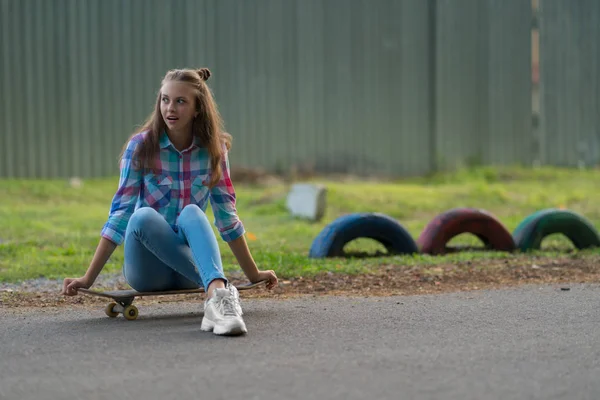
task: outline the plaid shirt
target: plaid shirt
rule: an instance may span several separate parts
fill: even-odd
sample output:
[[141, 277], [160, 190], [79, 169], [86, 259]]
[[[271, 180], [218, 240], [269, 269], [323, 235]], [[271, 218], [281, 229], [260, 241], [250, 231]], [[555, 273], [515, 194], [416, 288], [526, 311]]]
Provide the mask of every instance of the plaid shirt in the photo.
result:
[[151, 207], [159, 212], [177, 233], [176, 221], [182, 209], [189, 204], [196, 204], [205, 212], [209, 198], [215, 219], [214, 223], [222, 239], [227, 242], [234, 240], [245, 233], [243, 225], [237, 216], [235, 191], [230, 178], [229, 161], [226, 153], [222, 163], [222, 177], [218, 184], [210, 190], [203, 184], [209, 180], [210, 167], [208, 150], [200, 146], [196, 137], [191, 146], [182, 152], [177, 151], [164, 132], [160, 138], [160, 152], [157, 173], [143, 173], [134, 169], [132, 165], [132, 158], [137, 145], [142, 142], [145, 133], [140, 133], [131, 138], [127, 145], [120, 167], [120, 176], [118, 188], [113, 198], [108, 219], [101, 232], [101, 236], [119, 245], [124, 241], [124, 236], [128, 222], [134, 211], [141, 207]]

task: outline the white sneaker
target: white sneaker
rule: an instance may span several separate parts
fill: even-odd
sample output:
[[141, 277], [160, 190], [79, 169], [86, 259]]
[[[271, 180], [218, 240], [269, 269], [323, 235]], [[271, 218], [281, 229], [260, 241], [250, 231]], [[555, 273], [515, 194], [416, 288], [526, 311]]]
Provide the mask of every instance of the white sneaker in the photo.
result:
[[230, 284], [228, 284], [228, 288], [231, 293], [231, 294], [234, 299], [234, 303], [237, 311], [240, 316], [242, 316], [243, 312], [241, 307], [241, 303], [240, 299], [239, 292], [236, 287]]
[[231, 288], [219, 288], [214, 290], [211, 297], [204, 302], [204, 315], [201, 326], [201, 331], [211, 331], [217, 335], [239, 335], [247, 332], [246, 326], [242, 318], [241, 306], [239, 303], [239, 295], [236, 288], [234, 292]]

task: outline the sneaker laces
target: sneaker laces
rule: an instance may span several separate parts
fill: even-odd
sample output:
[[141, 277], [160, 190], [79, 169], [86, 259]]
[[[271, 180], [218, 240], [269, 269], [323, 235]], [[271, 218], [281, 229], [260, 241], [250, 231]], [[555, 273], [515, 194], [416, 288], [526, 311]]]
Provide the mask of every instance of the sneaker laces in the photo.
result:
[[237, 316], [237, 314], [235, 306], [235, 299], [228, 297], [223, 297], [221, 300], [221, 305], [222, 311], [224, 316]]

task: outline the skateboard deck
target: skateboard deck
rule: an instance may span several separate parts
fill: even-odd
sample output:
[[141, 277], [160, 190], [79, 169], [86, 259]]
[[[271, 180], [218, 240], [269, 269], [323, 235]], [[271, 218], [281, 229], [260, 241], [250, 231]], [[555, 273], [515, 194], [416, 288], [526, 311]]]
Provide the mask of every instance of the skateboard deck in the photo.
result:
[[[102, 291], [79, 288], [78, 292], [84, 293], [90, 295], [112, 299], [114, 302], [107, 304], [105, 311], [106, 315], [113, 318], [121, 314], [128, 320], [132, 320], [136, 319], [138, 315], [138, 308], [132, 304], [135, 297], [155, 296], [174, 295], [180, 294], [203, 293], [206, 291], [201, 287], [194, 289], [173, 290], [165, 291], [139, 292], [133, 289], [125, 290]], [[264, 280], [254, 283], [247, 283], [234, 286], [240, 291], [247, 290], [255, 288], [267, 282]]]

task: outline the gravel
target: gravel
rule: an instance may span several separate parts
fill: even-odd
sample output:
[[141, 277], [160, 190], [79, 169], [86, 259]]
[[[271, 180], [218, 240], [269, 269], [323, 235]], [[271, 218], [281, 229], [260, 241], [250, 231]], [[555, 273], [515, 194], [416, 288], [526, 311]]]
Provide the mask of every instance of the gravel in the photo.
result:
[[[63, 279], [58, 280], [56, 279], [38, 278], [36, 279], [28, 280], [18, 283], [0, 283], [0, 292], [13, 292], [11, 291], [44, 293], [55, 292], [60, 292], [63, 283]], [[115, 289], [128, 286], [122, 273], [115, 273], [111, 274], [101, 274], [96, 280], [93, 287], [99, 287]]]

